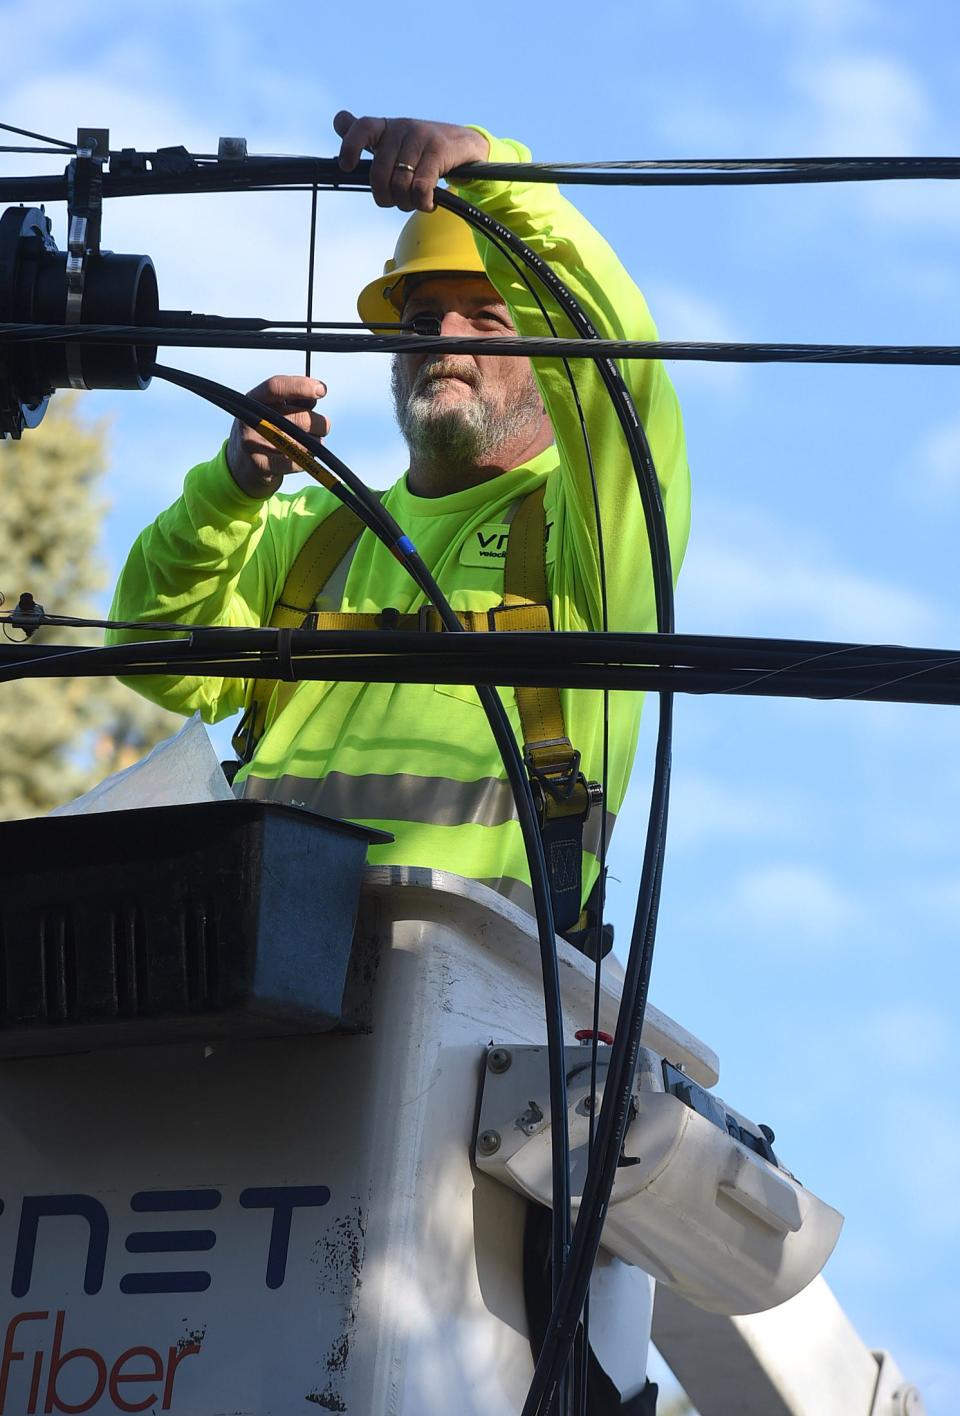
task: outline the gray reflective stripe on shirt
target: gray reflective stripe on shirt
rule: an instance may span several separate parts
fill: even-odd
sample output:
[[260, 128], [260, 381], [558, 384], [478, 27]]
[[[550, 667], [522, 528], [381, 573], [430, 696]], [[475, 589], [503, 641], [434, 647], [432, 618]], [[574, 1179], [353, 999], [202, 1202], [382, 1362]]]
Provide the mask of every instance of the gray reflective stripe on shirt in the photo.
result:
[[492, 777], [466, 782], [401, 773], [352, 775], [334, 771], [319, 779], [287, 775], [274, 780], [249, 775], [243, 783], [243, 796], [285, 802], [344, 819], [412, 821], [422, 824], [449, 826], [471, 824], [498, 826], [516, 817], [508, 782]]
[[[273, 780], [250, 775], [241, 784], [244, 798], [283, 802], [342, 819], [407, 821], [440, 826], [480, 825], [493, 828], [517, 818], [508, 781], [490, 777], [465, 782], [403, 773], [352, 775], [333, 771], [322, 778], [305, 778], [288, 774]], [[583, 849], [598, 855], [601, 813], [592, 811], [584, 826]], [[616, 814], [608, 812], [606, 816], [608, 833], [612, 830]]]

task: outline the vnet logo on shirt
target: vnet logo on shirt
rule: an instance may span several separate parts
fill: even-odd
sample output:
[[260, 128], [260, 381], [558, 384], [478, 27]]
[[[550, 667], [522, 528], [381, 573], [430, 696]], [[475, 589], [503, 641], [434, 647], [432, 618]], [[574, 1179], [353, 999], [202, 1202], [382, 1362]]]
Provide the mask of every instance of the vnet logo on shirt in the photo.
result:
[[509, 523], [487, 523], [475, 529], [464, 543], [460, 555], [460, 563], [469, 566], [481, 566], [496, 567], [504, 562], [510, 529]]

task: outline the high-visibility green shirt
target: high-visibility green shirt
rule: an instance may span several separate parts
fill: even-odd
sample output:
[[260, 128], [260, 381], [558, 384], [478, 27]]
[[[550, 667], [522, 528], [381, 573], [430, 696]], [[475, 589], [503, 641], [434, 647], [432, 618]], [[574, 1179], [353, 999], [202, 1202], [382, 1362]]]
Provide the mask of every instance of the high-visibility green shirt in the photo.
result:
[[[246, 794], [302, 805], [393, 832], [395, 842], [370, 849], [373, 862], [444, 868], [485, 882], [530, 908], [529, 874], [503, 766], [473, 687], [303, 682], [267, 729], [250, 764], [237, 776]], [[599, 630], [602, 626], [598, 546], [588, 462], [575, 403], [559, 360], [535, 360], [534, 367], [557, 442], [522, 466], [474, 487], [433, 498], [415, 496], [402, 476], [385, 495], [384, 504], [414, 542], [454, 609], [489, 609], [503, 600], [503, 547], [512, 507], [540, 482], [546, 480], [547, 576], [556, 630]], [[182, 496], [139, 537], [122, 572], [111, 613], [114, 618], [241, 626], [266, 625], [300, 546], [337, 501], [318, 485], [261, 501], [247, 497], [233, 481], [223, 451], [187, 474]], [[605, 241], [552, 185], [479, 182], [463, 184], [462, 194], [515, 231], [555, 268], [603, 336], [641, 340], [658, 337], [643, 297]], [[588, 428], [599, 487], [610, 630], [644, 631], [656, 629], [649, 551], [635, 475], [615, 412], [592, 361], [570, 361]], [[661, 363], [625, 360], [622, 367], [652, 448], [668, 520], [674, 573], [680, 568], [689, 526], [689, 481], [679, 403]], [[424, 599], [400, 565], [371, 532], [364, 532], [353, 556], [340, 603], [323, 607], [370, 614], [390, 605], [403, 612], [419, 607]], [[217, 721], [243, 707], [249, 686], [243, 681], [182, 676], [132, 679], [132, 685], [168, 708]], [[611, 694], [607, 828], [622, 802], [634, 756], [641, 704], [639, 694]], [[598, 691], [563, 691], [565, 726], [589, 781], [601, 778], [602, 698]], [[503, 258], [480, 239], [481, 257], [522, 335], [550, 333], [532, 297]], [[593, 810], [584, 832], [584, 899], [596, 878], [601, 812]], [[529, 161], [529, 151], [513, 141], [491, 139], [490, 161]], [[567, 318], [543, 295], [559, 335], [574, 334]], [[522, 736], [513, 692], [500, 690], [519, 741]], [[137, 631], [113, 632], [109, 643], [136, 640]]]

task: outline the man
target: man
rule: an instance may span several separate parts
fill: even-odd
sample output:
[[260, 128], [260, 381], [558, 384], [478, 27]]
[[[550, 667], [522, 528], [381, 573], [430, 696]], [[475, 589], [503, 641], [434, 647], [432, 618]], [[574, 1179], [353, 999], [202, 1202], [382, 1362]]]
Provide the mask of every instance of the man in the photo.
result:
[[[412, 539], [456, 611], [490, 610], [504, 599], [504, 557], [512, 520], [533, 490], [544, 485], [546, 588], [556, 631], [602, 628], [600, 559], [590, 469], [576, 401], [561, 362], [491, 355], [397, 356], [392, 374], [397, 418], [410, 450], [410, 469], [384, 495], [384, 504]], [[525, 857], [504, 770], [474, 689], [455, 685], [303, 683], [273, 716], [237, 780], [245, 795], [289, 802], [393, 831], [395, 843], [371, 849], [372, 861], [449, 869], [482, 881], [529, 909], [531, 894]], [[299, 549], [336, 506], [336, 498], [319, 487], [277, 496], [290, 462], [260, 436], [236, 423], [221, 454], [189, 472], [181, 499], [138, 539], [122, 575], [111, 614], [117, 618], [247, 626], [269, 623]], [[434, 317], [445, 335], [548, 334], [537, 303], [508, 261], [446, 211], [433, 212], [433, 188], [447, 172], [473, 161], [529, 161], [527, 149], [477, 129], [405, 119], [356, 118], [342, 111], [335, 119], [344, 170], [353, 170], [364, 148], [374, 153], [370, 183], [377, 204], [415, 211], [383, 276], [363, 290], [358, 306], [364, 320]], [[551, 263], [606, 337], [656, 338], [644, 300], [605, 242], [551, 185], [460, 181], [461, 194], [511, 228]], [[638, 488], [617, 418], [592, 362], [575, 360], [573, 372], [595, 463], [605, 555], [609, 629], [624, 631], [656, 628], [649, 556]], [[658, 467], [676, 574], [685, 548], [689, 515], [688, 478], [681, 421], [674, 392], [661, 364], [633, 360], [625, 372]], [[347, 612], [416, 611], [424, 602], [404, 570], [371, 533], [365, 532], [314, 603]], [[610, 827], [625, 793], [639, 724], [640, 696], [614, 693], [611, 705], [608, 794], [604, 810], [593, 808], [582, 827], [582, 876], [572, 920], [597, 880], [601, 831]], [[134, 686], [171, 708], [217, 721], [249, 703], [251, 684], [182, 677], [136, 680]], [[588, 782], [602, 776], [601, 694], [562, 692], [563, 723]], [[307, 378], [279, 376], [254, 390], [255, 396], [321, 436], [330, 426], [314, 407], [327, 388]], [[519, 741], [525, 736], [514, 694], [502, 692]], [[558, 334], [574, 332], [544, 292]], [[136, 632], [114, 632], [111, 642], [136, 638]]]

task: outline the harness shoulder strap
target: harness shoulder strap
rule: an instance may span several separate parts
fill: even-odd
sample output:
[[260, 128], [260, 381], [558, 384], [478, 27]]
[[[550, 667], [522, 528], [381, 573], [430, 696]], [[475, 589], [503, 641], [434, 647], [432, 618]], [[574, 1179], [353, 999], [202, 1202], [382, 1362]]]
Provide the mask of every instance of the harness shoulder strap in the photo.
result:
[[300, 627], [304, 616], [310, 613], [317, 596], [330, 579], [337, 567], [362, 533], [364, 525], [350, 508], [341, 502], [309, 536], [292, 564], [270, 620], [270, 627], [287, 628]]
[[[600, 788], [587, 782], [580, 768], [580, 755], [567, 736], [560, 692], [556, 687], [516, 687], [515, 692], [522, 733], [524, 758], [538, 807], [557, 930], [565, 934], [586, 924], [581, 911], [583, 829], [586, 817], [597, 800]], [[545, 560], [546, 538], [545, 481], [524, 499], [513, 520], [508, 541], [505, 570], [504, 609], [494, 612], [497, 630], [545, 632], [552, 629]]]
[[548, 603], [545, 556], [546, 542], [545, 499], [545, 481], [527, 495], [520, 504], [511, 523], [506, 552], [504, 590], [504, 602], [507, 607], [516, 604], [534, 604], [546, 608]]
[[[312, 609], [314, 601], [363, 531], [363, 524], [351, 509], [341, 502], [309, 535], [295, 558], [274, 608], [269, 623], [270, 627], [286, 629], [299, 628]], [[276, 712], [281, 711], [292, 695], [295, 685], [263, 679], [251, 680], [251, 688], [246, 710], [232, 738], [232, 745], [242, 763], [248, 761], [265, 729], [269, 709], [276, 693]]]

